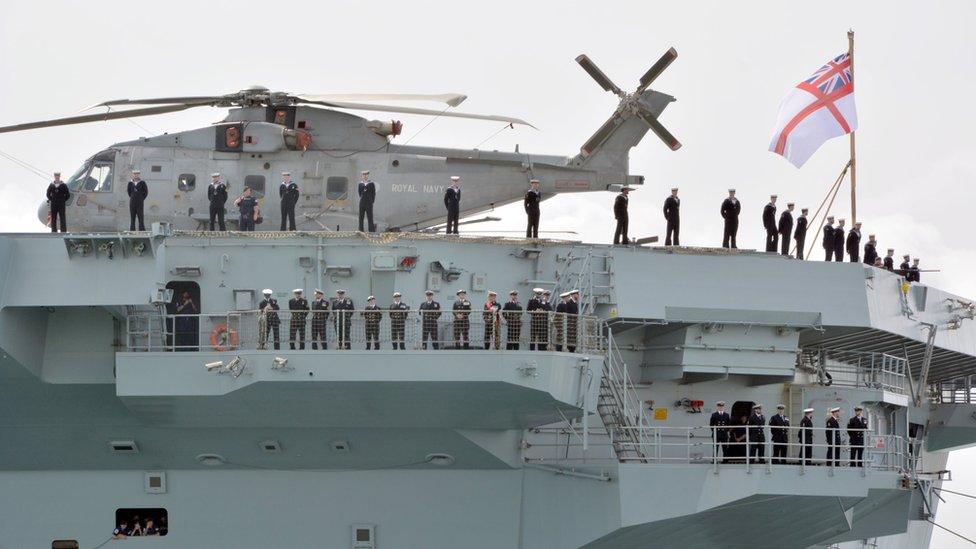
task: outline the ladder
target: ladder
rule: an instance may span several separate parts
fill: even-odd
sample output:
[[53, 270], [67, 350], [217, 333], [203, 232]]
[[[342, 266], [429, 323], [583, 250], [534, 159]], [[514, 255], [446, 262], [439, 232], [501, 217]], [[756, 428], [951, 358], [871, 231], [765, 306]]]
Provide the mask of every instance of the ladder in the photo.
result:
[[651, 438], [649, 422], [643, 404], [638, 396], [625, 364], [613, 339], [612, 331], [608, 330], [608, 340], [603, 375], [601, 380], [597, 404], [597, 410], [611, 439], [613, 448], [620, 462], [633, 461], [647, 463]]
[[612, 291], [612, 267], [613, 257], [608, 253], [596, 253], [592, 248], [587, 247], [584, 253], [576, 248], [571, 249], [565, 260], [566, 268], [558, 274], [552, 298], [556, 304], [560, 294], [569, 290], [576, 289], [580, 291], [580, 315], [593, 315], [597, 303], [611, 303], [613, 298]]

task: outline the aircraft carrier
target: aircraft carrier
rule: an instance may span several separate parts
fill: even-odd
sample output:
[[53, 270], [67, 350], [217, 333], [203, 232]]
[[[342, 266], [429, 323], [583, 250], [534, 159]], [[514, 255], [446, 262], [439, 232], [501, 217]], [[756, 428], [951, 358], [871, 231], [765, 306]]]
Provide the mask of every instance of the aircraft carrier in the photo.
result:
[[[376, 235], [344, 232], [188, 233], [158, 222], [147, 232], [0, 235], [0, 548], [130, 547], [517, 548], [775, 547], [912, 548], [928, 546], [939, 503], [935, 490], [952, 477], [945, 467], [949, 451], [976, 443], [972, 381], [976, 358], [976, 327], [973, 302], [881, 269], [854, 263], [796, 261], [771, 253], [703, 248], [613, 246], [567, 241], [391, 233]], [[293, 289], [345, 290], [358, 309], [350, 318], [349, 350], [340, 349], [334, 314], [326, 322], [328, 350], [272, 348], [258, 304], [265, 287], [281, 302], [281, 339], [286, 340], [293, 320], [286, 309]], [[769, 417], [782, 402], [792, 423], [786, 463], [771, 463], [772, 440], [766, 435], [764, 461], [717, 455], [708, 418], [721, 399], [736, 418], [760, 402]], [[538, 286], [558, 294], [579, 288], [579, 316], [544, 314], [541, 351], [528, 348], [539, 336], [529, 315], [493, 317], [481, 311], [488, 291], [518, 290], [523, 306]], [[380, 321], [380, 350], [366, 350], [362, 308], [371, 293], [385, 310], [396, 290], [410, 306], [402, 350], [393, 350], [388, 311]], [[863, 406], [869, 425], [863, 467], [851, 467], [846, 423], [855, 406]], [[424, 348], [417, 307], [430, 289], [445, 311], [436, 321], [440, 349]], [[164, 536], [111, 539], [120, 519], [154, 516]], [[468, 291], [470, 346], [456, 345], [452, 304], [457, 289]], [[840, 462], [826, 463], [825, 417], [830, 407], [841, 407]], [[805, 408], [815, 408], [813, 461], [802, 463], [796, 430]], [[173, 303], [186, 291], [199, 307], [199, 315], [177, 316]]]

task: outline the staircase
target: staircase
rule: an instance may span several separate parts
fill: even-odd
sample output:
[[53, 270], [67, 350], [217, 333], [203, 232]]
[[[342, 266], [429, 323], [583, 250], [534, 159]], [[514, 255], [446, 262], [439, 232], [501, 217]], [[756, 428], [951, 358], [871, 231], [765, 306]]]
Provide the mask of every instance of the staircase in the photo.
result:
[[607, 351], [597, 404], [597, 410], [611, 439], [613, 447], [618, 459], [622, 462], [635, 461], [647, 464], [651, 438], [649, 430], [650, 426], [644, 407], [637, 394], [625, 364], [613, 339], [612, 332], [608, 329]]
[[552, 298], [558, 304], [559, 294], [577, 288], [580, 292], [580, 314], [585, 315], [593, 314], [596, 304], [611, 303], [613, 299], [612, 288], [612, 267], [613, 257], [608, 253], [597, 253], [590, 247], [579, 249], [574, 247], [565, 258], [566, 265], [564, 270], [558, 274]]

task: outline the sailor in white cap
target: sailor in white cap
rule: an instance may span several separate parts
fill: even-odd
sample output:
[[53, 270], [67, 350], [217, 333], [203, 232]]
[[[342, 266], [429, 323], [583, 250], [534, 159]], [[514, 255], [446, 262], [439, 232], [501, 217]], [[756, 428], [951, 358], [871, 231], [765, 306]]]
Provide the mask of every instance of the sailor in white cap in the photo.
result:
[[394, 350], [405, 350], [405, 323], [409, 309], [408, 305], [402, 302], [402, 295], [399, 291], [393, 292], [393, 302], [389, 307], [390, 313], [391, 339]]
[[364, 217], [367, 222], [366, 227], [370, 233], [376, 232], [376, 227], [374, 223], [373, 208], [376, 196], [376, 185], [370, 178], [370, 173], [368, 169], [361, 172], [361, 180], [358, 185], [357, 190], [359, 201], [359, 217], [358, 230], [364, 233]]
[[741, 205], [736, 196], [736, 190], [733, 188], [728, 188], [728, 196], [722, 203], [721, 208], [721, 212], [724, 222], [723, 243], [722, 248], [737, 248], [736, 239], [739, 221], [739, 215], [741, 211]]
[[802, 260], [805, 258], [804, 253], [805, 238], [806, 236], [808, 225], [808, 208], [801, 208], [800, 216], [797, 219], [793, 238], [796, 243], [796, 259]]
[[346, 291], [340, 288], [336, 290], [336, 296], [332, 302], [332, 307], [337, 337], [337, 349], [346, 350], [351, 349], [351, 328], [353, 312], [355, 308], [354, 304], [351, 298], [346, 297]]
[[[226, 231], [225, 218], [225, 206], [228, 196], [227, 186], [220, 178], [220, 174], [215, 172], [211, 175], [212, 179], [211, 183], [208, 187], [207, 194], [209, 205], [209, 230], [214, 231], [217, 227], [221, 231]], [[242, 230], [247, 230], [243, 227]]]
[[[275, 350], [280, 349], [280, 319], [276, 311], [280, 310], [279, 304], [273, 296], [273, 291], [270, 289], [264, 289], [262, 293], [264, 298], [259, 304], [260, 315], [265, 318], [266, 326], [263, 334], [263, 342], [266, 342], [269, 335], [273, 331], [273, 345]], [[262, 344], [261, 349], [265, 348]]]
[[311, 304], [311, 348], [315, 350], [319, 349], [320, 344], [322, 350], [328, 349], [326, 327], [329, 314], [330, 304], [329, 300], [324, 297], [324, 293], [321, 289], [315, 288], [314, 293], [313, 300]]
[[769, 420], [771, 438], [773, 445], [772, 464], [787, 464], [786, 459], [788, 455], [789, 433], [790, 422], [788, 417], [784, 416], [785, 404], [777, 404], [777, 412]]
[[533, 296], [527, 303], [526, 308], [530, 321], [530, 350], [547, 350], [548, 346], [547, 337], [547, 314], [544, 308], [543, 289], [537, 287], [533, 289]]
[[484, 350], [490, 349], [493, 342], [495, 350], [500, 349], [500, 314], [501, 306], [497, 301], [497, 293], [489, 289], [483, 309], [484, 335]]
[[769, 203], [764, 207], [762, 217], [763, 225], [766, 232], [766, 252], [777, 252], [778, 234], [776, 219], [776, 205], [777, 195], [771, 195]]
[[629, 214], [628, 213], [629, 199], [628, 194], [632, 189], [625, 185], [621, 190], [620, 194], [616, 197], [613, 208], [616, 224], [613, 242], [614, 245], [628, 245], [630, 242], [628, 235]]
[[850, 262], [856, 263], [860, 263], [860, 250], [861, 234], [860, 229], [863, 223], [859, 222], [854, 222], [852, 227], [847, 236], [845, 246]]
[[798, 438], [801, 445], [800, 454], [801, 461], [803, 465], [808, 465], [812, 464], [814, 435], [814, 424], [812, 419], [815, 408], [807, 408], [803, 410], [804, 415], [800, 422], [800, 430], [798, 434]]
[[714, 443], [714, 456], [717, 460], [721, 450], [723, 464], [726, 461], [729, 438], [729, 427], [731, 423], [731, 417], [725, 410], [725, 401], [716, 401], [716, 409], [711, 415], [709, 425], [712, 431], [712, 436]]
[[138, 231], [145, 231], [144, 218], [144, 203], [149, 193], [147, 183], [141, 177], [141, 173], [139, 169], [132, 169], [132, 178], [127, 185], [127, 192], [129, 199], [130, 223], [130, 231], [136, 231], [136, 221], [138, 218]]
[[835, 467], [840, 465], [841, 438], [839, 421], [840, 407], [833, 407], [829, 409], [829, 414], [826, 421], [826, 439], [827, 445], [826, 462], [828, 466]]
[[844, 261], [845, 240], [845, 219], [838, 219], [837, 225], [834, 229], [833, 235], [834, 241], [834, 262], [840, 262]]
[[920, 273], [921, 271], [919, 266], [920, 258], [917, 257], [913, 259], [913, 263], [911, 267], [909, 267], [907, 279], [911, 282], [920, 283]]
[[439, 350], [438, 324], [438, 320], [441, 314], [441, 307], [440, 303], [434, 300], [434, 292], [429, 289], [425, 291], [425, 300], [419, 307], [419, 313], [421, 318], [422, 330], [422, 343], [423, 349], [427, 349], [427, 343], [430, 339], [434, 350]]
[[877, 252], [877, 246], [876, 235], [870, 233], [868, 242], [864, 246], [864, 263], [868, 265], [875, 265], [876, 260], [880, 258]]
[[565, 336], [567, 322], [567, 311], [569, 306], [572, 302], [572, 294], [570, 290], [559, 294], [561, 301], [556, 305], [553, 317], [553, 323], [555, 334], [555, 351], [562, 351], [567, 342]]
[[863, 409], [861, 405], [854, 406], [854, 416], [848, 421], [847, 428], [849, 438], [850, 452], [850, 467], [864, 467], [864, 450], [865, 434], [868, 427], [868, 419], [862, 416]]
[[292, 180], [290, 171], [281, 172], [282, 180], [279, 186], [279, 191], [281, 215], [280, 231], [296, 231], [295, 208], [299, 200], [300, 192], [298, 185]]
[[780, 215], [778, 223], [778, 233], [780, 241], [780, 254], [789, 257], [789, 248], [794, 225], [793, 212], [796, 205], [792, 202], [788, 202], [787, 207]]
[[472, 303], [466, 298], [466, 290], [459, 288], [456, 292], [456, 298], [452, 308], [454, 340], [455, 348], [470, 349], [470, 316], [472, 308]]
[[751, 463], [765, 463], [765, 433], [766, 419], [762, 412], [762, 405], [758, 403], [753, 405], [753, 411], [749, 418], [748, 423], [749, 459]]
[[70, 191], [66, 184], [62, 181], [60, 172], [53, 172], [54, 179], [49, 185], [46, 192], [46, 196], [49, 207], [49, 213], [51, 232], [58, 232], [60, 223], [60, 232], [66, 232], [66, 204], [71, 195]]
[[303, 291], [300, 287], [293, 290], [294, 297], [289, 302], [289, 309], [291, 316], [289, 327], [289, 345], [291, 350], [295, 350], [296, 346], [296, 333], [298, 337], [297, 341], [299, 350], [305, 350], [306, 326], [306, 319], [309, 309], [309, 303], [303, 296]]
[[831, 261], [833, 256], [833, 248], [834, 216], [828, 216], [823, 230], [823, 234], [822, 245], [825, 251], [825, 261]]
[[382, 310], [376, 303], [375, 296], [371, 295], [367, 297], [367, 304], [364, 311], [361, 314], [364, 319], [364, 329], [366, 341], [366, 350], [370, 350], [372, 345], [373, 350], [380, 350], [380, 343], [379, 338], [380, 328], [380, 324], [383, 315]]
[[458, 234], [458, 227], [460, 207], [461, 193], [459, 186], [460, 176], [451, 176], [451, 185], [446, 189], [444, 197], [444, 203], [447, 210], [447, 217], [446, 234]]
[[665, 246], [680, 246], [679, 239], [680, 214], [679, 216], [680, 200], [678, 197], [678, 187], [673, 187], [669, 196], [665, 199], [664, 204], [663, 211], [666, 222], [666, 231]]
[[580, 298], [580, 291], [575, 288], [570, 291], [570, 299], [566, 305], [566, 350], [571, 353], [576, 351], [578, 335], [578, 329]]
[[502, 307], [502, 315], [507, 325], [506, 346], [507, 350], [520, 350], [520, 340], [523, 308], [521, 304], [518, 300], [518, 291], [513, 289], [509, 293], [510, 298]]
[[539, 189], [540, 183], [539, 179], [530, 179], [530, 187], [527, 191], [524, 197], [524, 208], [527, 215], [527, 223], [526, 238], [538, 238], [538, 231], [540, 216], [540, 211], [541, 193]]
[[894, 271], [894, 256], [895, 248], [888, 248], [885, 256], [883, 260], [883, 265], [886, 270], [890, 271]]

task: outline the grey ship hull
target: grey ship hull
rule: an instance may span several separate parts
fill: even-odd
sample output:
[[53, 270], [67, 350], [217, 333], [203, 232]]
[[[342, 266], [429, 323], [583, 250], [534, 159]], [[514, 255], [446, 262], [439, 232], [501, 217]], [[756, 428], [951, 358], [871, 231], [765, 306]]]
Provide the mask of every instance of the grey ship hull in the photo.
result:
[[[965, 421], [971, 403], [926, 393], [919, 407], [912, 402], [916, 391], [970, 374], [976, 361], [976, 329], [964, 311], [956, 326], [936, 333], [925, 379], [920, 378], [927, 340], [920, 323], [953, 324], [955, 296], [918, 284], [903, 295], [899, 276], [855, 265], [788, 261], [768, 254], [706, 250], [670, 252], [565, 242], [402, 236], [368, 239], [354, 234], [174, 235], [157, 226], [152, 234], [0, 236], [0, 548], [50, 547], [53, 540], [77, 540], [84, 549], [108, 540], [119, 508], [166, 508], [169, 535], [129, 541], [165, 547], [353, 547], [353, 526], [375, 526], [375, 547], [569, 548], [574, 547], [860, 547], [863, 539], [880, 547], [926, 547], [938, 498], [929, 498], [951, 449], [976, 442], [976, 429]], [[241, 300], [270, 286], [283, 298], [295, 287], [346, 288], [359, 305], [370, 292], [385, 306], [396, 289], [415, 310], [426, 287], [446, 306], [460, 287], [479, 310], [486, 290], [520, 289], [524, 303], [533, 287], [582, 288], [585, 314], [600, 319], [601, 339], [576, 351], [422, 350], [415, 339], [406, 351], [390, 351], [388, 334], [382, 351], [323, 351], [259, 350], [242, 340], [233, 351], [170, 352], [137, 334], [134, 319], [159, 313], [149, 300], [171, 281], [198, 283], [204, 312], [217, 316], [254, 306]], [[788, 404], [795, 423], [803, 406], [817, 406], [819, 428], [826, 403], [867, 405], [877, 441], [866, 468], [727, 463], [714, 459], [708, 437], [697, 431], [719, 400]], [[858, 369], [847, 384], [842, 351], [907, 354], [912, 373], [889, 384], [865, 384]], [[629, 374], [622, 386], [649, 418], [621, 428], [613, 423], [601, 381], [617, 366]], [[797, 355], [817, 348], [837, 382], [825, 386]], [[208, 372], [202, 365], [238, 356], [249, 365], [242, 375]], [[147, 473], [166, 473], [163, 493], [148, 493]], [[628, 428], [648, 434], [650, 442], [632, 443], [619, 434]], [[384, 266], [383, 255], [416, 260], [410, 268]], [[921, 446], [909, 454], [903, 445], [914, 423]], [[132, 441], [138, 452], [115, 452], [112, 441]], [[452, 456], [447, 466], [427, 460], [434, 453]], [[221, 455], [220, 465], [204, 465], [202, 454]], [[274, 357], [287, 358], [289, 370], [273, 369]], [[683, 399], [704, 401], [703, 409], [689, 410]], [[99, 245], [115, 241], [113, 259]]]

